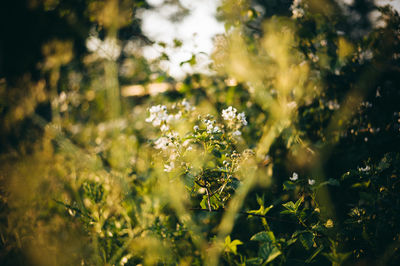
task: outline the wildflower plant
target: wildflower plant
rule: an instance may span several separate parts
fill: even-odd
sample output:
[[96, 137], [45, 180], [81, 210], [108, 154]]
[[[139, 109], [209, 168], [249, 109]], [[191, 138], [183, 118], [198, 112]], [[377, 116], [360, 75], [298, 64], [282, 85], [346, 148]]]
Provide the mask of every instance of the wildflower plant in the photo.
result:
[[[242, 161], [253, 154], [252, 150], [246, 149], [239, 151], [236, 145], [241, 135], [242, 128], [247, 125], [245, 113], [238, 113], [236, 109], [231, 106], [221, 111], [221, 117], [215, 117], [209, 114], [204, 115], [195, 113], [195, 109], [185, 98], [182, 102], [172, 105], [169, 111], [165, 105], [157, 105], [149, 108], [149, 116], [145, 121], [160, 129], [161, 135], [153, 141], [153, 148], [158, 150], [163, 160], [164, 172], [172, 173], [183, 178], [188, 189], [193, 198], [199, 198], [199, 204], [202, 209], [214, 210], [223, 208], [240, 182], [236, 175]], [[191, 123], [195, 125], [185, 132], [178, 130], [180, 123]], [[201, 160], [200, 164], [193, 161], [194, 156]]]

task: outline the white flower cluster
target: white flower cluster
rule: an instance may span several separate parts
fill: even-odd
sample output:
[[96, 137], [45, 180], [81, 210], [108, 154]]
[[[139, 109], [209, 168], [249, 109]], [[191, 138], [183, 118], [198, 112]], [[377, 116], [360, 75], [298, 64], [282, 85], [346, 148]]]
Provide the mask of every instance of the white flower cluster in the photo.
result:
[[207, 132], [208, 134], [215, 133], [221, 133], [221, 130], [219, 126], [214, 126], [215, 123], [216, 125], [216, 121], [214, 120], [210, 120], [206, 119], [205, 121], [204, 119], [205, 126], [206, 124]]
[[[155, 105], [157, 106], [153, 106], [149, 109], [150, 115], [145, 121], [151, 123], [152, 123], [152, 125], [156, 127], [160, 127], [161, 132], [162, 131], [168, 131], [170, 128], [168, 124], [173, 121], [179, 120], [182, 116], [182, 111], [178, 111], [175, 115], [169, 114], [168, 115], [167, 108], [165, 105]], [[180, 104], [180, 105], [184, 111], [189, 112], [194, 110], [195, 109], [185, 98]]]
[[154, 143], [154, 148], [163, 151], [165, 155], [166, 154], [168, 155], [167, 164], [164, 164], [164, 171], [167, 172], [171, 172], [174, 168], [176, 159], [180, 157], [181, 151], [181, 146], [185, 146], [186, 151], [191, 149], [191, 147], [187, 145], [190, 143], [184, 141], [183, 145], [180, 144], [181, 141], [178, 133], [173, 131], [172, 131], [167, 134], [157, 139]]
[[172, 121], [174, 120], [178, 120], [182, 117], [182, 113], [180, 110], [176, 115], [168, 114], [166, 105], [155, 105], [157, 106], [153, 106], [149, 109], [150, 115], [145, 121], [151, 123], [152, 123], [152, 125], [156, 127], [160, 126], [160, 130], [163, 131], [168, 131], [170, 128], [168, 124]]
[[239, 136], [242, 134], [239, 130], [242, 126], [246, 126], [248, 124], [246, 119], [245, 112], [237, 113], [237, 109], [231, 106], [230, 106], [226, 109], [222, 110], [222, 116], [224, 120], [228, 122], [228, 126], [234, 129], [232, 133], [233, 136]]
[[[181, 156], [185, 151], [189, 151], [193, 149], [190, 144], [190, 140], [183, 141], [177, 132], [173, 131], [170, 126], [173, 126], [173, 122], [177, 121], [182, 118], [183, 115], [196, 109], [185, 99], [181, 102], [173, 105], [171, 109], [176, 109], [179, 111], [175, 114], [168, 114], [167, 106], [163, 105], [156, 105], [149, 108], [149, 117], [145, 119], [146, 122], [151, 123], [155, 127], [159, 127], [163, 134], [162, 136], [157, 139], [154, 143], [154, 148], [160, 151], [165, 157], [166, 161], [164, 165], [164, 172], [170, 172], [174, 170], [176, 165], [180, 165], [178, 161]], [[215, 132], [218, 128], [218, 127], [212, 128]]]
[[[192, 134], [186, 134], [185, 139], [172, 129], [177, 126], [176, 121], [186, 116], [191, 117], [191, 112], [195, 109], [186, 99], [181, 102], [171, 106], [171, 109], [178, 111], [174, 114], [170, 114], [166, 105], [156, 105], [149, 108], [149, 116], [145, 121], [160, 129], [162, 134], [159, 138], [154, 141], [153, 147], [160, 152], [164, 159], [164, 172], [170, 172], [180, 165], [189, 165], [185, 163], [185, 153], [193, 149], [198, 137], [203, 136], [203, 133], [207, 133], [211, 142], [224, 139], [224, 135], [220, 136], [216, 136], [213, 134], [226, 134], [225, 129], [228, 128], [229, 132], [232, 136], [240, 136], [242, 133], [238, 130], [247, 124], [246, 116], [244, 112], [238, 113], [236, 109], [231, 106], [222, 111], [222, 117], [227, 123], [227, 127], [217, 122], [212, 115], [207, 115], [206, 117], [198, 116], [197, 121], [198, 125], [194, 125]], [[224, 163], [225, 167], [233, 168], [233, 162], [239, 160], [232, 157], [228, 165]]]
[[230, 106], [226, 109], [222, 110], [222, 116], [224, 119], [225, 120], [231, 121], [235, 119], [237, 111], [236, 108], [231, 107], [233, 106]]
[[190, 104], [190, 102], [185, 99], [183, 99], [183, 102], [182, 100], [181, 105], [184, 107], [185, 111], [189, 111], [187, 112], [195, 110], [195, 107]]
[[235, 122], [235, 119], [245, 126], [247, 125], [247, 122], [246, 117], [244, 112], [237, 114], [237, 109], [232, 107], [233, 106], [230, 106], [226, 109], [222, 110], [222, 115], [223, 119], [228, 121], [229, 122]]
[[305, 13], [304, 9], [301, 6], [301, 0], [294, 0], [290, 8], [292, 11], [292, 18], [294, 18], [294, 19], [303, 17]]

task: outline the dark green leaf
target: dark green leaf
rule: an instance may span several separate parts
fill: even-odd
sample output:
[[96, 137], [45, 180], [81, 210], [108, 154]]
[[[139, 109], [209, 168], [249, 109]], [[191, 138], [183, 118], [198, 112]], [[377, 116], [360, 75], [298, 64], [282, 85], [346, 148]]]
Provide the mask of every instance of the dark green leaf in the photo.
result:
[[267, 242], [271, 242], [271, 243], [275, 242], [275, 237], [273, 232], [271, 231], [262, 231], [252, 236], [250, 240], [254, 241]]

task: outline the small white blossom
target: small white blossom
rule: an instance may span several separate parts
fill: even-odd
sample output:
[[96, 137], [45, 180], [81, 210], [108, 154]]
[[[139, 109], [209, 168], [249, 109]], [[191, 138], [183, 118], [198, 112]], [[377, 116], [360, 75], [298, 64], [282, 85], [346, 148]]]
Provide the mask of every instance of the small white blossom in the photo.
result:
[[162, 138], [157, 139], [154, 144], [155, 144], [155, 148], [158, 149], [166, 150], [169, 147], [167, 146], [171, 146], [172, 143], [171, 142], [169, 138], [165, 137], [160, 137]]
[[292, 181], [294, 181], [298, 180], [298, 174], [295, 172], [293, 172], [292, 177], [288, 178]]
[[208, 134], [215, 133], [219, 132], [219, 127], [217, 126], [214, 127], [214, 124], [217, 122], [214, 120], [206, 120], [204, 121], [205, 123], [207, 128], [207, 132]]
[[152, 123], [153, 126], [157, 127], [161, 125], [160, 129], [162, 130], [160, 131], [166, 131], [170, 128], [166, 125], [174, 120], [179, 120], [182, 116], [182, 112], [179, 111], [176, 115], [168, 114], [166, 105], [155, 105], [157, 106], [152, 106], [149, 110], [150, 114], [148, 118], [145, 119], [146, 122]]
[[191, 111], [195, 109], [195, 107], [194, 107], [185, 99], [183, 99], [182, 103], [181, 103], [185, 110], [187, 111]]
[[162, 131], [168, 131], [169, 130], [169, 126], [168, 126], [164, 124], [160, 127], [161, 132]]
[[166, 122], [169, 123], [175, 119], [175, 116], [173, 115], [167, 115]]
[[232, 107], [233, 106], [230, 106], [226, 109], [222, 110], [222, 118], [223, 116], [224, 120], [233, 121], [235, 119], [237, 111], [237, 109]]
[[315, 184], [315, 180], [311, 179], [308, 179], [308, 184], [311, 185], [311, 186]]
[[368, 166], [365, 166], [363, 169], [362, 167], [358, 168], [359, 171], [364, 172], [370, 171], [370, 166], [366, 165]]
[[237, 131], [232, 132], [232, 135], [235, 136], [241, 136], [242, 134], [239, 130], [235, 130]]
[[156, 105], [158, 106], [153, 106], [149, 109], [150, 115], [145, 121], [151, 123], [152, 123], [153, 126], [160, 126], [163, 121], [164, 121], [168, 122], [169, 118], [168, 120], [169, 117], [167, 113], [167, 109], [165, 105]]
[[172, 139], [176, 139], [179, 138], [179, 134], [177, 132], [171, 131], [173, 132], [170, 132], [167, 134], [168, 138]]
[[193, 128], [194, 131], [198, 131], [199, 130], [199, 126], [195, 125]]
[[164, 171], [167, 172], [171, 172], [174, 168], [175, 167], [174, 162], [170, 162], [170, 164], [165, 164], [164, 167]]
[[237, 114], [237, 109], [231, 106], [230, 106], [226, 109], [222, 110], [222, 115], [223, 119], [231, 123], [231, 125], [234, 124], [238, 125], [237, 124], [238, 121], [240, 123], [239, 127], [243, 125], [244, 126], [248, 125], [245, 114], [244, 112]]
[[217, 133], [221, 132], [219, 127], [217, 126], [215, 126], [213, 130], [213, 133]]
[[182, 113], [180, 110], [178, 113], [174, 115], [174, 119], [177, 120], [178, 120], [182, 117]]
[[292, 11], [292, 18], [300, 18], [304, 16], [305, 12], [303, 8], [301, 8], [301, 0], [294, 0], [290, 8]]
[[237, 115], [237, 119], [245, 126], [247, 125], [246, 117], [244, 112], [242, 112]]
[[179, 155], [176, 149], [172, 149], [170, 153], [170, 155], [169, 159], [172, 161], [176, 159], [178, 156], [179, 158]]

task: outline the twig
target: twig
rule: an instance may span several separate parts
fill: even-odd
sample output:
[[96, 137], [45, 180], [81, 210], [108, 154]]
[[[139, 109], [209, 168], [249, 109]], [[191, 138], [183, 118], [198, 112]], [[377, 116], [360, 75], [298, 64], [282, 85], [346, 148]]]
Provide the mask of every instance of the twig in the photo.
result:
[[89, 219], [94, 222], [95, 221], [97, 221], [94, 218], [87, 214], [83, 212], [78, 208], [74, 207], [70, 205], [55, 199], [53, 199], [55, 202], [59, 204], [64, 206], [65, 207], [78, 213], [78, 214], [83, 216]]
[[209, 212], [213, 211], [212, 210], [210, 202], [210, 195], [208, 189], [209, 188], [206, 188], [207, 197]]

